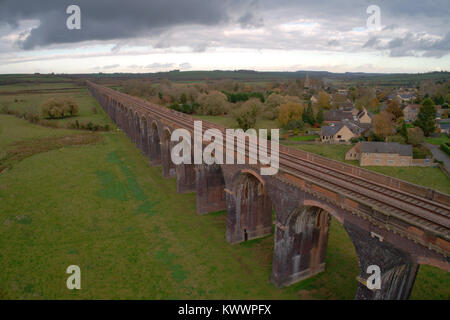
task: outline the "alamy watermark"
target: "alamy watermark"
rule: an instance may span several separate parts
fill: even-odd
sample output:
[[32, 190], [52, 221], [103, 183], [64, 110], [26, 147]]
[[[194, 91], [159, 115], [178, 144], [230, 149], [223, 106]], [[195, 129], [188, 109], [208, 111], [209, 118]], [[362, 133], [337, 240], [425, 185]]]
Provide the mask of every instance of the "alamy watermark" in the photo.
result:
[[66, 270], [66, 274], [71, 274], [66, 281], [66, 285], [69, 290], [71, 290], [75, 289], [80, 290], [81, 288], [81, 271], [79, 266], [75, 265], [70, 265]]
[[371, 274], [368, 278], [366, 282], [367, 288], [371, 290], [377, 290], [381, 289], [381, 271], [379, 266], [375, 265], [368, 266], [366, 273]]
[[375, 5], [371, 5], [367, 7], [366, 12], [366, 13], [370, 15], [366, 21], [367, 29], [371, 31], [377, 31], [381, 30], [381, 10], [379, 6]]
[[[193, 147], [191, 144], [192, 138], [190, 132], [185, 129], [175, 129], [171, 135], [171, 142], [179, 142], [171, 149], [171, 157], [172, 161], [175, 165], [186, 164], [245, 164], [248, 157], [248, 164], [261, 164], [260, 175], [273, 175], [277, 174], [279, 167], [279, 129], [271, 129], [270, 140], [270, 154], [268, 153], [269, 149], [267, 138], [267, 129], [260, 129], [257, 135], [256, 129], [250, 129], [244, 132], [242, 129], [226, 129], [225, 138], [220, 130], [216, 129], [208, 129], [203, 134], [202, 125], [202, 121], [194, 121], [194, 132]], [[210, 142], [203, 150], [203, 141]], [[248, 148], [246, 145], [246, 140], [248, 140]], [[237, 139], [236, 149], [234, 144]], [[235, 151], [237, 155], [235, 163]], [[225, 150], [225, 159], [224, 156], [224, 148]]]
[[77, 5], [71, 5], [67, 7], [66, 12], [66, 13], [70, 15], [67, 19], [66, 21], [66, 25], [69, 30], [80, 30], [81, 28], [81, 10], [79, 6]]

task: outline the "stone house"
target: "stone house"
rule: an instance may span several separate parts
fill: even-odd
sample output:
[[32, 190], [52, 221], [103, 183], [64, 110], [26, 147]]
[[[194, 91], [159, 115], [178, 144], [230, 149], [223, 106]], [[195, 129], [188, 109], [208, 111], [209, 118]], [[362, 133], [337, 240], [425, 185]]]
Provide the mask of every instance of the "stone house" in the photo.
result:
[[421, 105], [415, 104], [409, 104], [411, 105], [407, 105], [403, 110], [404, 118], [405, 122], [411, 122], [415, 121], [419, 112]]
[[349, 142], [351, 138], [355, 137], [355, 135], [345, 124], [341, 123], [339, 124], [332, 124], [328, 126], [323, 126], [321, 129], [321, 141], [324, 143], [345, 143]]
[[369, 123], [361, 123], [357, 121], [351, 121], [347, 119], [343, 119], [341, 123], [347, 126], [353, 133], [355, 137], [364, 136], [366, 137], [369, 136], [370, 131], [372, 127], [373, 126]]
[[359, 160], [361, 166], [411, 166], [413, 163], [413, 154], [411, 145], [396, 143], [374, 142], [368, 142], [364, 141], [357, 144], [347, 152], [345, 159], [348, 160]]
[[359, 123], [370, 124], [372, 123], [372, 114], [371, 114], [367, 111], [365, 107], [363, 107], [363, 111], [362, 109], [357, 115]]

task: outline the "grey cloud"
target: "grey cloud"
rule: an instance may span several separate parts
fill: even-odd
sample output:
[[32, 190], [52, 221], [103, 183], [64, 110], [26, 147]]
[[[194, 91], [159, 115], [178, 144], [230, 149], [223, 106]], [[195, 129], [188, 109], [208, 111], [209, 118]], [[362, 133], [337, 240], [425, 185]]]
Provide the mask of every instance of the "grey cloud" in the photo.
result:
[[341, 43], [337, 40], [335, 39], [331, 39], [327, 42], [328, 46], [339, 46], [340, 44]]
[[239, 18], [238, 21], [242, 28], [259, 28], [264, 26], [264, 20], [262, 17], [258, 17], [253, 14], [254, 13], [249, 12]]
[[365, 48], [376, 48], [378, 45], [379, 41], [377, 37], [372, 37], [362, 46]]
[[66, 25], [67, 16], [65, 9], [75, 1], [64, 0], [56, 2], [49, 0], [30, 1], [18, 0], [5, 0], [0, 2], [0, 21], [16, 27], [19, 20], [28, 19], [38, 19], [41, 23], [38, 27], [33, 29], [28, 37], [20, 45], [25, 49], [31, 49], [37, 46], [44, 46], [50, 44], [77, 42], [91, 40], [106, 40], [132, 38], [153, 33], [157, 34], [166, 28], [179, 25], [199, 24], [207, 26], [223, 23], [229, 20], [227, 5], [231, 1], [210, 0], [206, 1], [198, 0], [135, 0], [124, 2], [120, 0], [79, 0], [75, 3], [81, 7], [81, 30], [67, 30]]
[[414, 34], [410, 32], [408, 32], [400, 37], [396, 37], [384, 43], [376, 37], [371, 38], [362, 46], [366, 48], [371, 48], [379, 50], [388, 50], [391, 57], [416, 56], [441, 57], [450, 53], [450, 31], [443, 37], [439, 39], [433, 38], [425, 33]]

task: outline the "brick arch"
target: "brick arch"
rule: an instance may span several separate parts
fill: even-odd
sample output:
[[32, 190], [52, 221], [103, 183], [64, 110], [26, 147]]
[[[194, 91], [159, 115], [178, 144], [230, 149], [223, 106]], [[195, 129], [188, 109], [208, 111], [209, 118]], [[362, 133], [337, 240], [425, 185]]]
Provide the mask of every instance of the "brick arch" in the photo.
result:
[[225, 173], [225, 166], [216, 164], [209, 165], [205, 164], [195, 164], [196, 178], [196, 201], [197, 213], [204, 214], [211, 212], [220, 211], [226, 209], [226, 198], [228, 197], [226, 194], [226, 180], [227, 176]]
[[171, 141], [171, 129], [166, 126], [161, 130], [161, 139], [160, 137], [161, 145], [161, 152], [162, 170], [162, 174], [164, 178], [172, 177], [176, 177], [176, 168], [174, 164], [171, 159], [171, 151], [173, 143]]
[[271, 280], [278, 287], [284, 287], [303, 280], [325, 271], [325, 264], [327, 252], [329, 231], [332, 216], [343, 226], [352, 244], [356, 257], [356, 261], [359, 269], [361, 269], [360, 252], [354, 239], [355, 235], [352, 231], [351, 226], [344, 219], [342, 210], [329, 203], [304, 192], [297, 191], [297, 193], [283, 200], [286, 205], [284, 212], [277, 215], [277, 220], [274, 241], [274, 251]]
[[[194, 163], [194, 149], [193, 151], [194, 142], [192, 137], [189, 138], [191, 147], [189, 151], [191, 163], [183, 163], [176, 165], [177, 192], [181, 194], [191, 192], [195, 192], [197, 188], [197, 172], [196, 167], [197, 167]], [[174, 145], [180, 143], [180, 140], [174, 142]]]
[[262, 177], [257, 172], [252, 169], [247, 168], [243, 168], [234, 173], [232, 178], [231, 181], [232, 185], [241, 175], [250, 175], [257, 179], [264, 187], [266, 184]]
[[125, 129], [126, 127], [126, 130], [127, 136], [131, 138], [132, 140], [132, 132], [133, 114], [133, 110], [130, 108], [128, 108], [126, 106]]
[[150, 163], [153, 165], [160, 165], [161, 163], [161, 148], [160, 129], [160, 125], [156, 120], [152, 120], [151, 122], [150, 129], [150, 138], [149, 151]]
[[142, 132], [141, 139], [141, 144], [144, 155], [149, 156], [149, 147], [150, 141], [149, 139], [150, 137], [148, 125], [149, 121], [147, 120], [148, 116], [149, 115], [143, 114], [142, 113], [140, 122], [141, 126], [141, 134]]
[[272, 274], [272, 280], [276, 286], [280, 287], [289, 285], [315, 275], [325, 270], [325, 263], [330, 217], [326, 211], [317, 206], [303, 206], [296, 207], [288, 216], [284, 226], [277, 226], [275, 237], [273, 269]]
[[270, 234], [272, 230], [272, 204], [269, 196], [266, 190], [266, 185], [261, 176], [251, 169], [243, 168], [235, 173], [231, 181], [231, 191], [228, 197], [230, 202], [227, 205], [227, 240], [231, 243], [235, 243], [263, 237]]
[[344, 223], [344, 218], [343, 218], [341, 213], [332, 206], [331, 206], [327, 204], [322, 201], [318, 201], [313, 199], [306, 199], [303, 201], [303, 205], [306, 206], [312, 207], [316, 207], [320, 208], [330, 214], [335, 218], [343, 225]]
[[139, 149], [142, 149], [141, 140], [142, 133], [141, 132], [141, 115], [139, 112], [135, 111], [133, 120], [134, 142]]

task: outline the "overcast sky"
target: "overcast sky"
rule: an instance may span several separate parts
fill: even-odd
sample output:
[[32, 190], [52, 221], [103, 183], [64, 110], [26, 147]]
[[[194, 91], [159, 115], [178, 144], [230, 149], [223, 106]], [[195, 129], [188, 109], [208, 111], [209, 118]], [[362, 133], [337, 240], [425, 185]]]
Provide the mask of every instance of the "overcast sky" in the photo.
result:
[[[35, 73], [152, 72], [178, 69], [182, 70], [251, 69], [265, 71], [325, 70], [335, 72], [425, 72], [439, 70], [450, 70], [450, 0], [413, 1], [409, 0], [330, 0], [326, 1], [282, 0], [109, 0], [0, 0], [0, 73]], [[81, 30], [68, 30], [66, 21], [70, 15], [66, 13], [67, 7], [74, 4], [81, 8]], [[367, 21], [373, 14], [366, 11], [371, 4], [380, 7], [380, 24], [378, 28], [367, 28]]]

